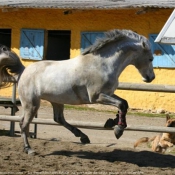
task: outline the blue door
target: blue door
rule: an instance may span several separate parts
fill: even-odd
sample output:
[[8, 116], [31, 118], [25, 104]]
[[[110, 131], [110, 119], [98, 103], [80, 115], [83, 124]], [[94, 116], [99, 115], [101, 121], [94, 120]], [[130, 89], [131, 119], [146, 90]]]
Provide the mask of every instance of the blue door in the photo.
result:
[[82, 32], [81, 35], [81, 52], [83, 52], [83, 50], [93, 44], [96, 40], [96, 39], [104, 36], [104, 33], [102, 32]]
[[157, 34], [151, 34], [149, 37], [151, 43], [151, 47], [154, 58], [153, 65], [154, 67], [171, 68], [175, 68], [175, 45], [171, 45], [163, 44], [156, 43], [154, 42], [157, 36]]
[[26, 59], [37, 60], [41, 60], [43, 59], [44, 51], [44, 30], [36, 30], [26, 29], [22, 29], [21, 32], [20, 49], [20, 54], [21, 58]]

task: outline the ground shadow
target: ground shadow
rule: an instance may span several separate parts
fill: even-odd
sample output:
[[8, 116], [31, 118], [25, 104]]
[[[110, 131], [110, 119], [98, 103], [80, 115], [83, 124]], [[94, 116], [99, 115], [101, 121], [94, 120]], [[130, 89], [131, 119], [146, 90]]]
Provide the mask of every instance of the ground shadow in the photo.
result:
[[155, 167], [164, 168], [168, 167], [171, 168], [175, 168], [175, 156], [171, 155], [165, 155], [157, 153], [146, 151], [142, 151], [138, 152], [127, 150], [122, 150], [116, 149], [111, 152], [101, 152], [81, 151], [76, 151], [78, 152], [72, 151], [63, 150], [61, 151], [56, 151], [50, 154], [49, 154], [45, 156], [55, 155], [59, 155], [71, 157], [72, 156], [81, 158], [86, 159], [105, 160], [109, 162], [114, 162], [118, 161], [121, 162], [125, 162], [138, 165], [140, 167]]

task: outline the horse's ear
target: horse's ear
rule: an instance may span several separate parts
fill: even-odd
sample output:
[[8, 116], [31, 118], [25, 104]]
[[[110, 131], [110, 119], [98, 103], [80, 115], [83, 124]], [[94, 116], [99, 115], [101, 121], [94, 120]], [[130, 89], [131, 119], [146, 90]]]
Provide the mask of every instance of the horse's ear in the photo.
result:
[[145, 50], [149, 50], [149, 47], [147, 43], [144, 42], [146, 41], [142, 41], [142, 46]]
[[169, 114], [166, 114], [166, 120], [167, 122], [170, 118]]

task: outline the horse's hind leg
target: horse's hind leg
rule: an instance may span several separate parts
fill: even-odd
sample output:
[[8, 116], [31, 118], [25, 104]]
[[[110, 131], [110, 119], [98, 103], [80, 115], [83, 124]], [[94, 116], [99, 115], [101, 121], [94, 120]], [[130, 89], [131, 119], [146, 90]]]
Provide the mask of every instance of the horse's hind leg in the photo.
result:
[[61, 124], [66, 128], [72, 132], [76, 137], [80, 137], [81, 142], [85, 144], [88, 143], [90, 143], [90, 141], [87, 135], [86, 135], [80, 130], [66, 122], [66, 119], [65, 121], [63, 110], [64, 112], [64, 105], [55, 103], [51, 103], [53, 107], [54, 117], [54, 121]]
[[30, 103], [23, 105], [24, 110], [23, 117], [20, 123], [21, 131], [21, 136], [23, 137], [24, 141], [24, 152], [26, 152], [28, 154], [35, 154], [35, 151], [31, 149], [30, 145], [29, 144], [28, 139], [29, 125], [36, 114], [39, 107], [39, 103], [38, 103], [34, 105], [33, 105]]

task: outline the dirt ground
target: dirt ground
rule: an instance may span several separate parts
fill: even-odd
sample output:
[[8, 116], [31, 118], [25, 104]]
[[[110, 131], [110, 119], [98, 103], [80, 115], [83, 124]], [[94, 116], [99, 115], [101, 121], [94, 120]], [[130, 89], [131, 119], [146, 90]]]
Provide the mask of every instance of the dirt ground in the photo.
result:
[[[175, 174], [175, 155], [171, 152], [167, 152], [164, 154], [153, 153], [147, 145], [143, 145], [135, 149], [133, 147], [134, 142], [139, 138], [145, 136], [151, 137], [158, 133], [129, 131], [125, 131], [122, 137], [117, 140], [114, 135], [113, 131], [109, 130], [103, 130], [81, 129], [84, 133], [88, 135], [92, 144], [81, 145], [79, 138], [77, 138], [69, 131], [61, 126], [42, 125], [38, 125], [37, 135], [37, 139], [30, 138], [29, 141], [31, 146], [38, 154], [34, 156], [29, 156], [23, 152], [23, 141], [18, 132], [15, 137], [12, 137], [1, 134], [0, 139], [0, 174], [50, 174], [48, 175], [57, 174], [95, 174], [99, 175], [101, 174], [105, 175], [122, 174], [126, 175], [131, 174], [138, 174], [153, 175], [157, 174], [162, 175], [166, 174], [169, 175]], [[109, 112], [85, 111], [80, 111], [73, 109], [65, 109], [65, 118], [68, 120], [101, 122], [105, 122], [108, 118], [115, 118], [114, 114]], [[165, 122], [165, 118], [157, 118], [140, 117], [131, 115], [127, 115], [127, 123], [130, 125], [145, 125], [164, 126]], [[40, 118], [48, 118], [52, 119], [52, 110], [50, 106], [45, 105], [40, 108], [38, 116]], [[9, 130], [10, 122], [0, 121], [0, 127], [1, 133]], [[10, 109], [5, 109], [1, 106], [0, 115], [10, 115]], [[15, 115], [20, 115], [23, 109], [19, 108], [20, 110]], [[16, 131], [20, 130], [17, 122], [16, 124]], [[33, 131], [33, 125], [30, 126], [31, 132]]]

